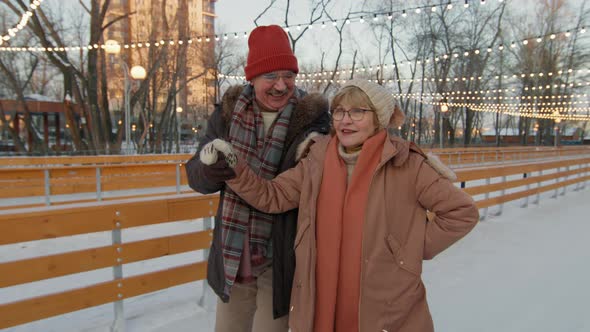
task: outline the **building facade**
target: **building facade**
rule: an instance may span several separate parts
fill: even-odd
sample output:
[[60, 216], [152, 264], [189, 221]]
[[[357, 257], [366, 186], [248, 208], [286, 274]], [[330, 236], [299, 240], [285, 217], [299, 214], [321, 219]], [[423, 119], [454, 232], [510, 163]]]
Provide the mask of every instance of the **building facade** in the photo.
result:
[[[112, 0], [104, 23], [118, 19], [116, 23], [109, 26], [105, 32], [104, 40], [115, 39], [121, 46], [121, 52], [117, 55], [120, 59], [107, 58], [108, 92], [112, 110], [122, 110], [124, 106], [124, 63], [130, 68], [136, 65], [142, 65], [148, 73], [154, 68], [159, 68], [150, 75], [150, 92], [157, 96], [150, 97], [155, 101], [153, 108], [158, 112], [171, 107], [175, 109], [181, 108], [182, 112], [177, 114], [181, 119], [183, 135], [196, 131], [212, 111], [215, 98], [215, 32], [214, 28], [215, 18], [215, 0], [180, 0], [176, 1], [154, 0]], [[137, 109], [133, 109], [131, 118], [137, 120]], [[137, 88], [134, 83], [131, 88]]]

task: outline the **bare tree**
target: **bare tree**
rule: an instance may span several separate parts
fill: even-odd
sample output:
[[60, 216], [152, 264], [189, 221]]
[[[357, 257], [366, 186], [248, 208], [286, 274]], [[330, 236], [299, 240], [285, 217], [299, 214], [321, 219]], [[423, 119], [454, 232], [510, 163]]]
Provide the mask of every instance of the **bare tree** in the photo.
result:
[[[526, 75], [519, 77], [521, 94], [526, 98], [522, 102], [528, 104], [537, 100], [535, 107], [541, 117], [534, 122], [528, 117], [520, 117], [518, 126], [522, 144], [527, 144], [529, 132], [532, 126], [536, 130], [535, 141], [538, 144], [550, 145], [555, 143], [552, 139], [554, 128], [559, 126], [553, 117], [547, 118], [551, 109], [543, 105], [546, 100], [557, 101], [551, 96], [562, 96], [561, 102], [571, 101], [570, 95], [574, 94], [580, 87], [575, 85], [575, 80], [583, 79], [585, 76], [575, 76], [574, 68], [585, 63], [588, 58], [584, 43], [580, 43], [578, 33], [584, 26], [583, 18], [587, 12], [583, 1], [578, 9], [574, 9], [565, 1], [542, 2], [536, 15], [535, 23], [527, 26], [514, 25], [516, 33], [523, 34], [530, 37], [530, 42], [520, 45], [513, 53], [516, 59], [513, 65], [513, 70], [528, 73], [545, 73], [545, 75]], [[515, 16], [512, 22], [526, 22], [526, 17], [520, 16]], [[561, 33], [556, 33], [565, 26], [568, 30]], [[544, 87], [536, 92], [530, 87]], [[575, 22], [574, 27], [568, 24]], [[578, 13], [573, 17], [572, 12]]]

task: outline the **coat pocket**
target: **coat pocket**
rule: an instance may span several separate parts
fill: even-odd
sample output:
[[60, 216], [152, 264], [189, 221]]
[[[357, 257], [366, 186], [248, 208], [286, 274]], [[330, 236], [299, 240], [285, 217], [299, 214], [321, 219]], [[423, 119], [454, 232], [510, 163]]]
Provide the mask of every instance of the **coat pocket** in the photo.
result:
[[389, 234], [386, 239], [387, 246], [393, 257], [396, 264], [402, 269], [413, 274], [419, 278], [421, 274], [421, 262], [417, 262], [413, 261], [406, 255], [404, 250], [397, 239], [393, 235]]

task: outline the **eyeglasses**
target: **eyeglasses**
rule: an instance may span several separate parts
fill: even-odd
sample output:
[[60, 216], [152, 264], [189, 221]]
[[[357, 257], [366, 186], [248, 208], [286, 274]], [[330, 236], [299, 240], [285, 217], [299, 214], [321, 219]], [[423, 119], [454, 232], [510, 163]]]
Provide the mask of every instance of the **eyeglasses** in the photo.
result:
[[289, 71], [289, 72], [282, 73], [282, 74], [278, 72], [273, 72], [262, 74], [261, 76], [266, 82], [270, 83], [274, 83], [278, 81], [281, 77], [285, 82], [292, 82], [294, 81], [297, 74]]
[[363, 109], [359, 108], [354, 108], [347, 111], [342, 108], [337, 108], [333, 110], [332, 114], [332, 118], [336, 121], [340, 121], [344, 119], [346, 112], [349, 116], [351, 120], [356, 121], [361, 121], [363, 118], [365, 113], [368, 112], [372, 112], [372, 110]]

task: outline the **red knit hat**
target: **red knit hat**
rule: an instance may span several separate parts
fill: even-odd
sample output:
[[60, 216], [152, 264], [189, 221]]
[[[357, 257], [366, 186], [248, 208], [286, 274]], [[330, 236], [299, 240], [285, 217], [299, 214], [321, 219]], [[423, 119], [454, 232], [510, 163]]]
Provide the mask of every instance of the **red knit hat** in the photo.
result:
[[289, 70], [298, 73], [298, 62], [292, 51], [289, 40], [287, 35], [281, 27], [276, 25], [256, 27], [251, 33], [248, 40], [249, 54], [248, 52], [247, 64], [245, 68], [246, 80], [248, 81], [262, 74], [272, 72], [278, 70]]

